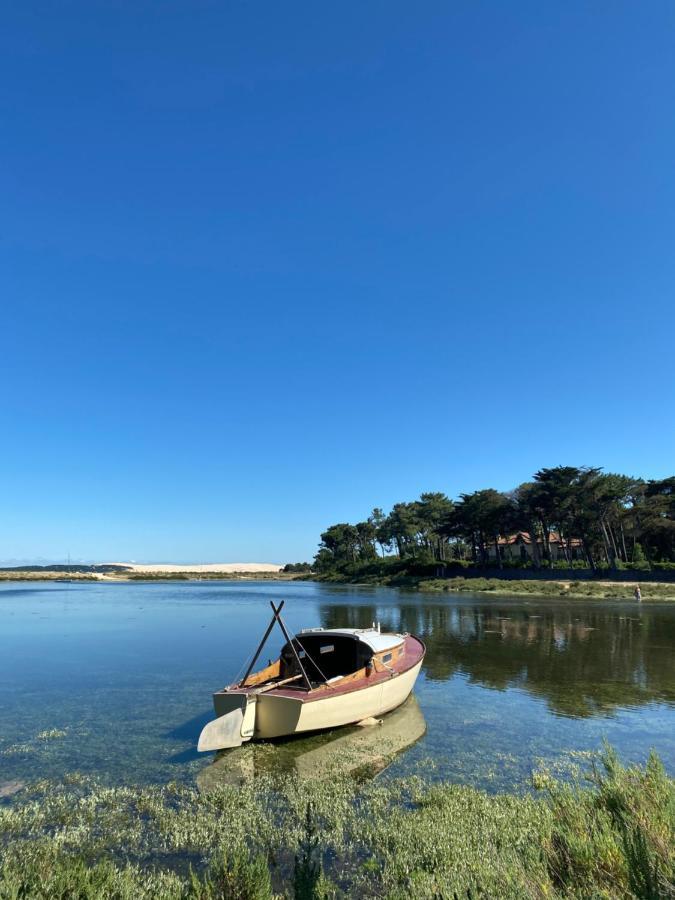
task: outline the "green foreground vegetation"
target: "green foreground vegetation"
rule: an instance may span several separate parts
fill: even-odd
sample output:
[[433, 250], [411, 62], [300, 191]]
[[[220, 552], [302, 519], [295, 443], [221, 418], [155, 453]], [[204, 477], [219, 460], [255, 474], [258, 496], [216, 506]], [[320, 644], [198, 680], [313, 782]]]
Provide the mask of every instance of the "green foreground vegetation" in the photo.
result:
[[490, 795], [467, 787], [421, 781], [357, 781], [340, 777], [301, 783], [293, 779], [280, 784], [262, 780], [203, 793], [183, 787], [109, 788], [75, 776], [65, 785], [38, 784], [18, 802], [0, 807], [0, 898], [103, 900], [107, 898], [172, 898], [253, 900], [355, 897], [410, 898], [666, 898], [675, 896], [675, 785], [653, 754], [644, 767], [623, 767], [608, 748], [587, 774], [566, 781], [545, 772], [534, 777], [534, 795]]

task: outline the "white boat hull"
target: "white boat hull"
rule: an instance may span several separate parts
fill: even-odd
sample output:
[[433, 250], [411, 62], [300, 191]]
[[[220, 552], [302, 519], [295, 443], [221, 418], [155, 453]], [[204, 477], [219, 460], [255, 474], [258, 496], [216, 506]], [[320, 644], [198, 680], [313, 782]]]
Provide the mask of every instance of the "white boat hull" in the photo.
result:
[[325, 733], [303, 735], [289, 743], [284, 743], [278, 753], [271, 753], [256, 743], [248, 743], [219, 756], [197, 774], [197, 783], [201, 791], [208, 791], [226, 784], [241, 786], [260, 776], [283, 776], [294, 774], [305, 780], [328, 780], [358, 771], [363, 775], [375, 775], [384, 770], [396, 756], [409, 748], [424, 735], [426, 728], [424, 717], [413, 692], [403, 704], [378, 720], [380, 724], [373, 727], [344, 727]]
[[255, 722], [252, 734], [243, 738], [265, 739], [294, 734], [333, 728], [358, 722], [369, 717], [377, 717], [396, 708], [404, 702], [411, 692], [422, 665], [421, 659], [414, 667], [385, 681], [351, 692], [331, 694], [328, 690], [324, 696], [308, 702], [301, 697], [290, 697], [273, 694], [253, 695], [233, 691], [215, 695], [214, 702], [216, 715], [221, 716], [245, 705], [247, 696], [250, 704], [255, 703]]

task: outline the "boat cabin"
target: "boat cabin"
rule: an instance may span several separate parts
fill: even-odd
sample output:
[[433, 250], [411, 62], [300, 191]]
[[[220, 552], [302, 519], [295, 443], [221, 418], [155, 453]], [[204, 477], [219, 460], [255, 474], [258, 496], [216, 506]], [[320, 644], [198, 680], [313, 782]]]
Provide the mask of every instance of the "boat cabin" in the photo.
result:
[[[335, 681], [379, 663], [385, 665], [393, 660], [395, 648], [403, 649], [403, 637], [395, 634], [383, 634], [377, 629], [329, 629], [314, 628], [302, 630], [293, 640], [294, 648], [310, 680], [318, 684]], [[299, 673], [297, 660], [289, 642], [281, 651], [281, 678], [288, 677]]]
[[370, 671], [384, 671], [404, 650], [404, 636], [396, 634], [383, 634], [377, 628], [365, 629], [344, 628], [327, 630], [320, 628], [304, 629], [283, 646], [278, 661], [245, 681], [247, 686], [258, 685], [274, 681], [302, 690], [306, 688], [301, 666], [313, 688], [328, 683], [332, 683], [349, 675], [366, 674]]

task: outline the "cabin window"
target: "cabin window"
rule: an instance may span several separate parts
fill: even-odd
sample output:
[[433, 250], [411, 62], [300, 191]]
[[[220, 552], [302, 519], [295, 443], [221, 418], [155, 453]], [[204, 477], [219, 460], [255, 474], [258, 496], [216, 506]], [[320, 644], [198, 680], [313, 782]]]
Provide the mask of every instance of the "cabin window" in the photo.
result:
[[382, 661], [383, 663], [387, 663], [391, 661], [392, 659], [392, 653], [387, 653], [382, 657]]
[[329, 645], [324, 645], [320, 646], [320, 653], [323, 654], [334, 652], [335, 647], [333, 643]]

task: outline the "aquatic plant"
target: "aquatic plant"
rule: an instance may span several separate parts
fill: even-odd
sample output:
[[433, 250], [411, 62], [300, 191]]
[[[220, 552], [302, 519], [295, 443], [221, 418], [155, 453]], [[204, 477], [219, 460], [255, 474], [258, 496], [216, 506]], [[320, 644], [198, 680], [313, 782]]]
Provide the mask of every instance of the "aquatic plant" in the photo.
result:
[[40, 732], [36, 735], [36, 740], [46, 741], [59, 739], [64, 737], [67, 735], [67, 731], [62, 729], [52, 728], [53, 729], [44, 730]]
[[319, 840], [313, 817], [311, 801], [307, 806], [304, 833], [300, 841], [299, 850], [295, 857], [293, 876], [293, 889], [295, 900], [314, 900], [321, 875], [321, 865], [317, 858], [319, 850]]
[[195, 900], [270, 900], [273, 896], [270, 874], [266, 859], [261, 854], [253, 855], [240, 847], [230, 850], [221, 847], [213, 858], [205, 876], [201, 878], [192, 871], [187, 894]]
[[34, 752], [35, 748], [29, 743], [23, 743], [21, 744], [15, 744], [5, 748], [0, 753], [0, 755], [7, 757], [22, 755], [28, 754]]
[[7, 854], [0, 865], [0, 900], [74, 900], [107, 900], [111, 898], [118, 900], [181, 900], [186, 896], [184, 879], [170, 871], [143, 871], [137, 866], [117, 866], [110, 859], [92, 863], [80, 857], [67, 855], [46, 845], [35, 848], [25, 847]]
[[586, 774], [569, 783], [546, 770], [536, 774], [536, 793], [492, 795], [453, 783], [431, 785], [419, 778], [362, 784], [347, 777], [305, 783], [293, 778], [279, 784], [265, 778], [240, 786], [225, 785], [204, 793], [175, 784], [140, 789], [104, 787], [89, 778], [74, 779], [72, 784], [37, 784], [0, 808], [0, 900], [23, 898], [168, 898], [268, 900], [274, 896], [311, 898], [348, 897], [416, 898], [463, 897], [538, 898], [549, 897], [666, 898], [675, 896], [675, 785], [654, 755], [644, 767], [624, 767], [608, 747]]

